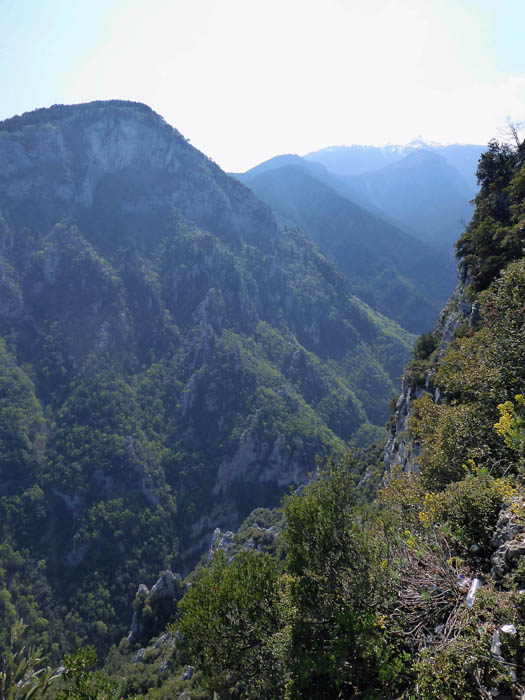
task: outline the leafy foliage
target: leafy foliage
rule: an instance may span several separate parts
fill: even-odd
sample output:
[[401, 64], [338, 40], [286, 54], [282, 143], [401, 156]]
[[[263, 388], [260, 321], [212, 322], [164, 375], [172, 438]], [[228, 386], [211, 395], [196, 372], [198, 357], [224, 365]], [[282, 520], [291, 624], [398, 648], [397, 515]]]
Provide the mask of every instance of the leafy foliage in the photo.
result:
[[358, 498], [352, 474], [355, 469], [351, 458], [338, 462], [329, 460], [327, 465], [299, 496], [288, 496], [284, 503], [286, 526], [284, 534], [287, 552], [287, 570], [292, 577], [291, 595], [294, 614], [291, 639], [290, 662], [291, 670], [290, 697], [332, 698], [338, 693], [342, 697], [351, 697], [355, 690], [366, 691], [377, 682], [376, 674], [385, 682], [389, 675], [388, 651], [380, 637], [377, 611], [384, 591], [377, 544], [366, 535], [366, 515], [357, 509]]
[[500, 418], [499, 406], [515, 398], [525, 383], [523, 345], [520, 339], [524, 327], [523, 304], [525, 300], [525, 268], [522, 260], [509, 265], [501, 276], [481, 298], [481, 312], [485, 325], [470, 336], [456, 340], [438, 366], [433, 381], [441, 389], [448, 400], [436, 405], [428, 394], [414, 403], [414, 415], [411, 425], [417, 440], [421, 443], [420, 462], [423, 476], [430, 489], [440, 488], [450, 481], [462, 478], [464, 464], [470, 459], [487, 468], [496, 475], [510, 470], [516, 472], [517, 465], [512, 451], [498, 435], [494, 427]]
[[[11, 698], [37, 692], [48, 677], [37, 652], [21, 650], [7, 632], [23, 611], [33, 639], [45, 644], [57, 659], [67, 646], [81, 649], [65, 658], [66, 674], [56, 691], [57, 698], [109, 698], [140, 691], [160, 700], [190, 691], [197, 698], [382, 698], [487, 697], [488, 686], [518, 696], [525, 682], [522, 666], [525, 605], [515, 589], [524, 580], [521, 563], [500, 584], [489, 581], [491, 540], [501, 507], [520, 510], [523, 497], [522, 398], [525, 381], [525, 261], [492, 237], [490, 217], [516, 234], [522, 217], [521, 151], [511, 153], [495, 146], [479, 168], [483, 181], [477, 221], [464, 241], [473, 271], [482, 324], [466, 330], [439, 359], [436, 335], [425, 335], [415, 345], [412, 368], [420, 376], [430, 370], [441, 402], [424, 393], [413, 405], [411, 428], [420, 445], [420, 475], [393, 474], [372, 505], [363, 505], [365, 489], [355, 486], [364, 466], [343, 449], [346, 438], [376, 435], [393, 379], [411, 338], [351, 296], [347, 285], [299, 232], [279, 230], [253, 199], [244, 239], [233, 217], [214, 223], [199, 202], [199, 227], [171, 210], [130, 221], [116, 213], [111, 197], [140, 191], [141, 176], [112, 180], [109, 189], [95, 193], [90, 215], [76, 211], [80, 224], [57, 223], [56, 200], [20, 213], [11, 210], [0, 231], [6, 254], [0, 373], [3, 418], [0, 439], [5, 460], [1, 471], [0, 639], [5, 659], [1, 679]], [[274, 506], [286, 483], [300, 481], [322, 447], [332, 454], [307, 485], [285, 497], [282, 511], [258, 510], [246, 521], [229, 556], [219, 553], [193, 573], [169, 631], [137, 657], [128, 639], [110, 654], [107, 673], [96, 670], [96, 647], [104, 653], [121, 635], [137, 583], [178, 562], [178, 541], [193, 547], [192, 527], [210, 513], [210, 492], [228, 501], [232, 520], [241, 518], [252, 505]], [[201, 185], [208, 175], [234, 208], [249, 195], [201, 160]], [[465, 602], [465, 581], [483, 574], [486, 582], [470, 605]], [[516, 634], [493, 653], [494, 634], [504, 624], [515, 625]], [[179, 673], [183, 660], [199, 667], [189, 686]], [[44, 115], [37, 115], [16, 138], [33, 137]], [[160, 611], [157, 621], [163, 623], [173, 615], [173, 602]], [[263, 484], [248, 473], [270, 464]], [[162, 672], [148, 670], [146, 661], [163, 658]], [[94, 105], [86, 119], [97, 121], [101, 105]], [[36, 221], [53, 221], [47, 232]], [[67, 120], [67, 109], [53, 112]], [[145, 124], [155, 118], [141, 111]]]
[[286, 580], [281, 578], [278, 563], [267, 555], [248, 552], [241, 554], [229, 565], [223, 552], [217, 552], [210, 568], [204, 569], [180, 604], [181, 621], [176, 626], [184, 637], [187, 657], [197, 663], [210, 689], [218, 694], [219, 698], [243, 698], [278, 697], [282, 694], [284, 683], [281, 660], [284, 650], [281, 603]]
[[332, 459], [300, 494], [293, 493], [284, 499], [284, 544], [287, 554], [285, 562], [257, 552], [241, 552], [229, 563], [222, 553], [216, 554], [210, 567], [203, 570], [179, 605], [181, 618], [173, 627], [182, 633], [188, 658], [197, 661], [208, 688], [222, 697], [327, 697], [352, 697], [357, 690], [367, 693], [383, 684], [388, 688], [400, 667], [381, 636], [379, 609], [384, 591], [384, 572], [379, 565], [379, 551], [365, 531], [366, 516], [357, 505], [360, 496], [355, 487], [353, 472], [357, 466], [350, 457], [342, 461]]
[[420, 335], [414, 345], [412, 352], [412, 356], [405, 368], [404, 375], [405, 380], [412, 385], [419, 387], [425, 387], [428, 371], [432, 366], [436, 358], [439, 347], [439, 339], [434, 331]]
[[522, 257], [524, 243], [523, 216], [525, 148], [522, 144], [516, 149], [492, 140], [487, 151], [481, 155], [477, 171], [478, 183], [482, 186], [475, 199], [476, 209], [471, 222], [456, 244], [457, 254], [465, 260], [477, 291], [485, 289], [508, 263]]
[[[97, 656], [94, 647], [90, 646], [79, 650], [74, 653], [65, 656], [64, 663], [63, 683], [66, 687], [58, 692], [56, 696], [56, 700], [119, 700], [122, 696], [122, 685], [115, 680], [106, 677], [99, 672], [94, 670], [97, 660]], [[131, 700], [131, 696], [126, 696]]]
[[10, 629], [9, 643], [0, 666], [0, 700], [29, 700], [35, 698], [44, 697], [51, 684], [57, 677], [50, 669], [44, 666], [44, 659], [41, 655], [41, 651], [33, 647], [27, 648], [21, 644], [23, 634], [27, 626], [19, 618]]

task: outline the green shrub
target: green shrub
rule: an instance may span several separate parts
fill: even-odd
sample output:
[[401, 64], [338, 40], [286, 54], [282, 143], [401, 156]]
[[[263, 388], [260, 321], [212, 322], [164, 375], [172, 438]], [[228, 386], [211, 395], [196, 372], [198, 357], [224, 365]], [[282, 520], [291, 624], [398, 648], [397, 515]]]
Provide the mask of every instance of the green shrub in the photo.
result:
[[477, 470], [477, 473], [468, 474], [463, 480], [449, 484], [445, 490], [440, 494], [436, 508], [436, 515], [438, 520], [445, 523], [450, 534], [457, 543], [467, 549], [475, 545], [480, 548], [477, 552], [477, 556], [489, 556], [491, 551], [489, 542], [494, 532], [499, 513], [505, 499], [510, 499], [516, 491], [510, 483], [502, 479], [492, 477], [483, 470]]

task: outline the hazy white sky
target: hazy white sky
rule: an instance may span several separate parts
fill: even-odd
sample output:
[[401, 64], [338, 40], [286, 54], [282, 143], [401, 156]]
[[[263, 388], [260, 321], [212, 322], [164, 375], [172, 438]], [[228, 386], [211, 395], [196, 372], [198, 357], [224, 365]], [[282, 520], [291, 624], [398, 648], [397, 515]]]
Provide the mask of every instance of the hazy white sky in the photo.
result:
[[0, 119], [51, 104], [116, 98], [137, 100], [148, 104], [226, 170], [242, 171], [278, 153], [303, 153], [333, 144], [362, 144], [404, 143], [418, 136], [431, 140], [486, 143], [509, 118], [516, 120], [525, 119], [525, 0], [0, 0]]

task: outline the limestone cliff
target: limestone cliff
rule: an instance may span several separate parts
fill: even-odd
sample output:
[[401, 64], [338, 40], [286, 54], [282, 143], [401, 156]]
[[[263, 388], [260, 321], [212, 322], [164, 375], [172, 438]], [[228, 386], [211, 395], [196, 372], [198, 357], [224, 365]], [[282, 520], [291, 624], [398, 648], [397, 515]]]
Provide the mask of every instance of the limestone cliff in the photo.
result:
[[[434, 366], [426, 370], [423, 385], [417, 384], [405, 375], [402, 382], [402, 389], [396, 404], [391, 431], [385, 450], [384, 460], [387, 473], [398, 466], [407, 472], [418, 473], [417, 457], [420, 449], [410, 433], [409, 422], [412, 401], [420, 397], [424, 391], [432, 394], [435, 402], [440, 403], [440, 390], [433, 386], [432, 380], [435, 370]], [[458, 283], [445, 307], [440, 314], [432, 334], [439, 339], [439, 351], [438, 358], [443, 355], [454, 338], [454, 333], [459, 326], [466, 322], [471, 326], [475, 326], [478, 320], [479, 308], [477, 302], [472, 303], [469, 297], [468, 290], [472, 283], [465, 266], [461, 261], [458, 266]]]

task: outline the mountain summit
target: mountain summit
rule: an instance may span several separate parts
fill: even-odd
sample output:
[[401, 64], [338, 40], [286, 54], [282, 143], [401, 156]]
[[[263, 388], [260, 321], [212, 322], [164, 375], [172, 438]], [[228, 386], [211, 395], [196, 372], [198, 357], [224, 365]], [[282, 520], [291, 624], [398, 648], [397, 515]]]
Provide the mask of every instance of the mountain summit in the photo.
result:
[[[39, 110], [0, 123], [0, 379], [6, 400], [0, 437], [5, 452], [0, 472], [0, 495], [9, 515], [1, 521], [3, 539], [11, 543], [0, 559], [0, 570], [18, 562], [7, 585], [14, 610], [23, 610], [26, 623], [45, 617], [55, 638], [83, 642], [79, 630], [97, 626], [101, 648], [119, 637], [128, 621], [128, 607], [139, 582], [154, 579], [162, 567], [188, 568], [209, 545], [214, 527], [234, 529], [254, 506], [275, 504], [291, 484], [305, 483], [316, 453], [328, 449], [340, 453], [352, 437], [364, 444], [382, 431], [390, 398], [414, 337], [355, 297], [349, 284], [304, 233], [280, 220], [243, 185], [229, 176], [145, 105], [113, 100]], [[36, 575], [43, 598], [24, 604], [27, 581]]]

